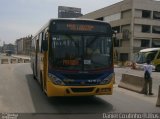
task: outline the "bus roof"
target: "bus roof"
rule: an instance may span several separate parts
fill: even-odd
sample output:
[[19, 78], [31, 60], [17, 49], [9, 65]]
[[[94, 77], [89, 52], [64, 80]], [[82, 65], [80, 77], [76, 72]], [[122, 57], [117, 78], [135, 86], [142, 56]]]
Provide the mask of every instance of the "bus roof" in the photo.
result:
[[76, 20], [83, 21], [91, 21], [104, 23], [108, 24], [110, 24], [104, 21], [91, 19], [83, 18], [58, 18], [56, 19], [50, 19], [53, 20], [67, 20], [72, 21]]
[[160, 50], [160, 48], [148, 48], [140, 50], [140, 52], [147, 52]]
[[[42, 27], [41, 28], [34, 36], [33, 38], [43, 30], [49, 26], [47, 25], [49, 25], [54, 21], [87, 21], [98, 22], [96, 23], [100, 22], [98, 23], [104, 23], [108, 25], [111, 25], [108, 23], [104, 21], [96, 20], [91, 19], [77, 18], [53, 18], [55, 19], [51, 19]], [[110, 27], [111, 27], [112, 26], [110, 26]]]

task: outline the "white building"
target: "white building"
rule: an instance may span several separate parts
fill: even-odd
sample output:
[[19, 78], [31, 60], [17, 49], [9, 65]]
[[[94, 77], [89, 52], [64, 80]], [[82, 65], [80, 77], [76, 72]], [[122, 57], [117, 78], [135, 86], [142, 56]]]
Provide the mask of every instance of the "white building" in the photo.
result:
[[101, 20], [105, 21], [110, 23], [113, 29], [113, 30], [117, 31], [117, 38], [114, 43], [115, 49], [115, 50], [118, 54], [119, 61], [120, 60], [132, 60], [135, 53], [142, 49], [150, 47], [160, 47], [160, 1], [150, 0], [124, 0], [120, 2], [115, 4], [95, 11], [87, 14], [81, 17], [81, 18], [85, 18]]

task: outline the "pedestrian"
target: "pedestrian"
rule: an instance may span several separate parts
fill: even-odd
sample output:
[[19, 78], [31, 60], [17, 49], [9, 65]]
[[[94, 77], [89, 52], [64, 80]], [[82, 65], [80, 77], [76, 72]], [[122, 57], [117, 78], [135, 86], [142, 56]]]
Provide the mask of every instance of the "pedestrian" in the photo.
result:
[[[147, 60], [147, 64], [144, 65], [144, 82], [145, 80], [144, 89], [144, 93], [145, 95], [150, 94], [148, 95], [153, 95], [152, 90], [152, 76], [151, 78], [152, 70], [152, 65], [150, 63], [152, 62], [149, 60]], [[149, 89], [149, 94], [148, 91], [148, 87]]]

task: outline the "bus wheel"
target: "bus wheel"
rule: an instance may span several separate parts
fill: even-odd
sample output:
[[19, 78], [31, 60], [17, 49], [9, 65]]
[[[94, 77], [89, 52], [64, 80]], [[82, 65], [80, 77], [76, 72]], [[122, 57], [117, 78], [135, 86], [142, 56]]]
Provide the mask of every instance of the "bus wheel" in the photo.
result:
[[156, 67], [156, 71], [159, 72], [160, 72], [160, 65], [157, 65]]

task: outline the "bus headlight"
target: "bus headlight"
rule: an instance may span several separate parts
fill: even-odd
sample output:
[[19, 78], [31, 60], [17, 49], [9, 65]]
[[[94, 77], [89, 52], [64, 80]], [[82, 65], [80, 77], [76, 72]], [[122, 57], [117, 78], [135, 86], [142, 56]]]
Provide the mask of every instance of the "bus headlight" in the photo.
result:
[[112, 80], [114, 76], [114, 73], [110, 75], [100, 82], [100, 84], [104, 85], [105, 84], [109, 84]]
[[57, 77], [52, 74], [49, 73], [48, 76], [52, 82], [56, 85], [65, 85], [63, 81]]

